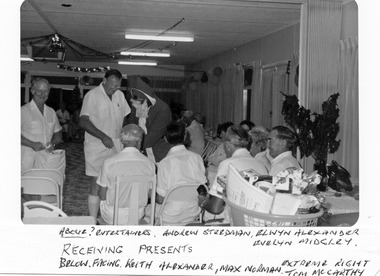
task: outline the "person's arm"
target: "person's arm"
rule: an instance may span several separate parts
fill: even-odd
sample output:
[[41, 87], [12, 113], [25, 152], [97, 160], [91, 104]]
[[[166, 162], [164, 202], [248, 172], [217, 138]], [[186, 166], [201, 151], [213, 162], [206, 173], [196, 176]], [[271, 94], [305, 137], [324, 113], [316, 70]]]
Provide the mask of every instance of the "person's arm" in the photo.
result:
[[157, 193], [156, 194], [156, 200], [155, 198], [156, 203], [161, 204], [163, 203], [165, 197], [163, 197]]
[[59, 131], [54, 133], [50, 142], [46, 145], [46, 149], [48, 152], [52, 152], [55, 148], [56, 145], [62, 142], [62, 132], [61, 130]]
[[79, 117], [79, 125], [87, 132], [93, 136], [101, 140], [105, 147], [110, 148], [111, 148], [115, 145], [114, 144], [111, 138], [97, 128], [96, 128], [94, 124], [90, 121], [89, 116], [83, 115]]
[[103, 187], [98, 184], [96, 184], [100, 187], [99, 188], [98, 194], [101, 201], [102, 201], [106, 200], [106, 196], [108, 188], [109, 187]]
[[45, 149], [45, 147], [43, 143], [39, 142], [35, 142], [28, 139], [22, 135], [21, 136], [21, 145], [32, 148], [35, 151], [40, 151], [44, 149]]

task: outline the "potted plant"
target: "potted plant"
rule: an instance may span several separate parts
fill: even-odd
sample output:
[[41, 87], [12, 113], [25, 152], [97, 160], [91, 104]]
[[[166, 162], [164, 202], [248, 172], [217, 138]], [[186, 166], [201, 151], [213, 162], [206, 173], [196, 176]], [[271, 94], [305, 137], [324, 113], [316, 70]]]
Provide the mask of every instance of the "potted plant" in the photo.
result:
[[301, 157], [305, 157], [312, 156], [315, 161], [314, 167], [324, 179], [327, 175], [327, 169], [326, 167], [328, 154], [336, 152], [340, 145], [340, 140], [336, 140], [340, 128], [337, 120], [339, 116], [339, 110], [337, 102], [340, 93], [336, 93], [330, 96], [326, 101], [322, 103], [322, 113], [320, 114], [311, 111], [299, 105], [299, 99], [294, 95], [289, 95], [282, 93], [285, 98], [282, 108], [282, 113], [284, 117], [284, 120], [288, 125], [296, 133]]

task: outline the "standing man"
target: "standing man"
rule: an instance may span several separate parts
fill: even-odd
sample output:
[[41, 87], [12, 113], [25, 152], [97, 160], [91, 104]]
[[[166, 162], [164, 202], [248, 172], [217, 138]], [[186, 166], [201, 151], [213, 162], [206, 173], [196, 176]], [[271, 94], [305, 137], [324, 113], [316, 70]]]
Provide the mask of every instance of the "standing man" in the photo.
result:
[[[61, 142], [62, 135], [61, 134], [62, 127], [60, 125], [57, 117], [55, 111], [51, 108], [45, 105], [45, 103], [49, 96], [50, 90], [50, 84], [45, 78], [36, 78], [32, 83], [31, 94], [32, 92], [33, 97], [31, 101], [21, 107], [21, 172], [36, 167], [45, 167], [49, 164], [43, 164], [43, 162], [48, 162], [48, 157], [54, 149], [55, 145]], [[41, 165], [37, 165], [38, 162]]]
[[172, 114], [170, 108], [166, 103], [156, 96], [154, 90], [150, 87], [148, 78], [137, 78], [135, 83], [132, 84], [131, 93], [132, 98], [131, 101], [132, 109], [131, 113], [128, 117], [128, 123], [133, 123], [139, 125], [144, 130], [145, 134], [142, 148], [144, 151], [148, 148], [152, 148], [156, 163], [165, 157], [171, 147], [164, 139], [166, 128], [172, 121]]
[[97, 87], [89, 91], [84, 98], [79, 120], [80, 126], [86, 131], [85, 135], [84, 148], [86, 167], [86, 175], [91, 177], [90, 189], [88, 201], [89, 214], [96, 219], [98, 215], [100, 200], [98, 193], [99, 187], [96, 182], [99, 173], [104, 160], [121, 151], [122, 147], [120, 140], [120, 135], [124, 119], [130, 112], [130, 108], [123, 93], [119, 89], [123, 75], [117, 69], [111, 69], [106, 72], [102, 83]]
[[65, 102], [61, 102], [60, 105], [60, 109], [57, 110], [56, 113], [57, 116], [60, 124], [62, 127], [63, 133], [63, 137], [64, 141], [68, 140], [71, 138], [70, 133], [70, 128], [69, 130], [71, 117], [70, 114], [66, 109], [66, 105]]
[[189, 150], [198, 154], [201, 155], [203, 150], [205, 146], [205, 143], [204, 130], [201, 124], [196, 121], [195, 119], [193, 111], [188, 110], [184, 112], [183, 117], [183, 121], [184, 121], [186, 125], [186, 129], [188, 132], [190, 137], [190, 143], [188, 147]]

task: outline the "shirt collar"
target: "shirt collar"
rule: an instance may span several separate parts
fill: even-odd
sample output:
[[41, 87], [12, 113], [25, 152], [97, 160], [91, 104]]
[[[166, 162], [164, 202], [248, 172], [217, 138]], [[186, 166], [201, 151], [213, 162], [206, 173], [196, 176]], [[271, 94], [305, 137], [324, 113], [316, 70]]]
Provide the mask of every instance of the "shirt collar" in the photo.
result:
[[243, 148], [240, 148], [236, 150], [232, 155], [232, 157], [237, 156], [246, 155], [250, 155], [250, 154], [247, 149]]
[[292, 156], [292, 152], [291, 151], [287, 151], [285, 152], [284, 152], [280, 154], [276, 157], [271, 160], [271, 162], [272, 164], [280, 161], [281, 160], [290, 156]]
[[182, 145], [177, 145], [173, 147], [169, 150], [168, 154], [171, 153], [177, 152], [182, 150], [186, 150], [185, 146], [181, 144]]
[[140, 152], [137, 148], [133, 147], [125, 147], [122, 151], [123, 153], [132, 152], [139, 152], [140, 154]]

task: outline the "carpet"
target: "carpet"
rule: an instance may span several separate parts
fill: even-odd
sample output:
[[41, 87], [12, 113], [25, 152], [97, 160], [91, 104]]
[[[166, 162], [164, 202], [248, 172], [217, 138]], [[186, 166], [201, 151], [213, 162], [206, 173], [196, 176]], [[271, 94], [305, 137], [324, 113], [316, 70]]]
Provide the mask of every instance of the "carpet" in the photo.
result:
[[69, 141], [61, 144], [56, 148], [65, 149], [66, 155], [66, 177], [63, 189], [63, 211], [69, 216], [83, 216], [88, 215], [88, 196], [90, 185], [90, 177], [85, 175], [85, 165], [83, 145], [83, 141]]

